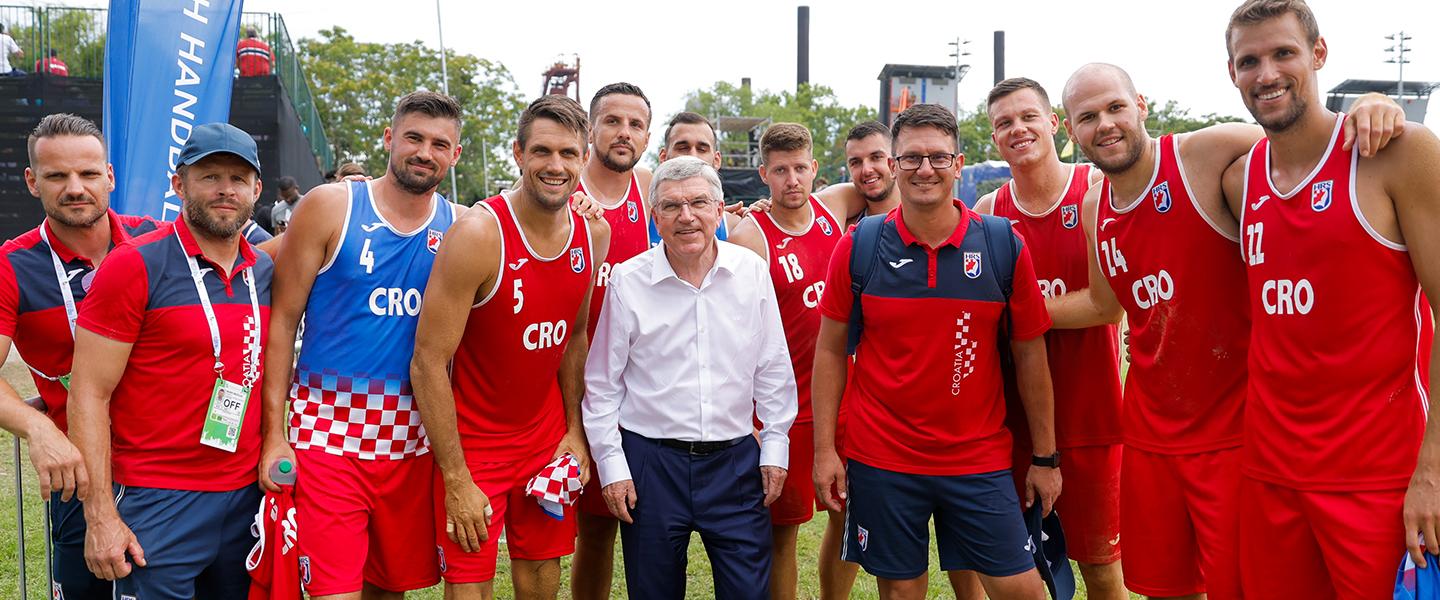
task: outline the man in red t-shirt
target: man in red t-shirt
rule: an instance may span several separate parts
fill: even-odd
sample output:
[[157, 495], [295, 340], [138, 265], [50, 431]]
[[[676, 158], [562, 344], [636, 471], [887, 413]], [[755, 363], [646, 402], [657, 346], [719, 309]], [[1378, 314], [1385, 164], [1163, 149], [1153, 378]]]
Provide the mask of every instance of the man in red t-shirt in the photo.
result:
[[[811, 193], [818, 163], [813, 159], [811, 133], [803, 125], [780, 122], [769, 127], [760, 140], [762, 161], [761, 176], [769, 187], [772, 206], [769, 212], [752, 212], [734, 231], [730, 241], [753, 251], [766, 260], [775, 291], [797, 385], [798, 413], [789, 431], [790, 449], [789, 470], [802, 476], [788, 478], [778, 499], [770, 505], [773, 545], [773, 556], [770, 594], [772, 599], [795, 598], [797, 583], [796, 545], [800, 525], [811, 520], [816, 507], [813, 484], [803, 474], [811, 470], [813, 455], [813, 429], [810, 405], [810, 384], [816, 338], [820, 322], [819, 306], [831, 255], [843, 232], [840, 220]], [[843, 520], [843, 514], [830, 514], [831, 521]]]
[[1317, 73], [1329, 56], [1313, 12], [1303, 1], [1247, 1], [1234, 11], [1226, 31], [1230, 75], [1247, 108], [1268, 136], [1224, 173], [1225, 198], [1240, 221], [1251, 330], [1242, 468], [1239, 547], [1241, 584], [1247, 598], [1389, 599], [1405, 547], [1416, 565], [1427, 566], [1440, 551], [1440, 428], [1430, 378], [1440, 372], [1433, 317], [1440, 288], [1440, 171], [1440, 138], [1419, 123], [1402, 123], [1406, 133], [1370, 159], [1341, 144], [1346, 124], [1364, 117], [1333, 113], [1321, 102]]
[[85, 559], [96, 576], [114, 581], [117, 597], [189, 597], [243, 599], [250, 588], [244, 557], [253, 540], [250, 528], [260, 496], [255, 473], [260, 451], [259, 413], [256, 390], [262, 363], [273, 263], [241, 235], [261, 188], [259, 163], [253, 138], [229, 124], [213, 123], [195, 127], [178, 157], [172, 188], [182, 201], [181, 218], [112, 251], [98, 271], [77, 323], [75, 365], [69, 404], [70, 434], [84, 457], [92, 485], [83, 500], [86, 525]]
[[74, 346], [71, 326], [95, 279], [95, 269], [116, 246], [159, 225], [148, 217], [120, 216], [108, 207], [114, 180], [105, 152], [105, 142], [96, 124], [76, 115], [60, 113], [46, 116], [29, 136], [29, 165], [24, 172], [30, 192], [39, 199], [46, 216], [41, 225], [0, 246], [0, 355], [8, 355], [12, 343], [27, 365], [46, 412], [39, 412], [24, 404], [11, 385], [0, 380], [0, 427], [25, 439], [54, 528], [52, 536], [54, 591], [68, 599], [112, 598], [112, 586], [90, 573], [83, 556], [85, 531], [79, 498], [88, 492], [88, 479], [80, 453], [66, 437], [66, 403]]
[[36, 61], [34, 68], [36, 73], [41, 73], [59, 77], [68, 77], [68, 67], [65, 62], [58, 57], [58, 50], [51, 49], [47, 58]]
[[[1061, 489], [1053, 426], [1051, 386], [1043, 335], [1050, 325], [1027, 247], [1002, 223], [975, 213], [950, 195], [964, 159], [957, 151], [955, 114], [936, 104], [918, 104], [897, 115], [893, 130], [901, 207], [888, 215], [863, 222], [837, 244], [826, 283], [812, 385], [816, 454], [814, 472], [816, 492], [832, 510], [840, 510], [832, 485], [847, 502], [847, 542], [842, 556], [878, 577], [881, 597], [919, 597], [925, 594], [930, 522], [934, 519], [942, 570], [975, 570], [991, 598], [1044, 598], [1045, 592], [1029, 548], [1039, 540], [1029, 540], [1011, 475], [1011, 437], [1005, 425], [999, 343], [1007, 343], [1014, 358], [1036, 457], [1027, 477], [1025, 506], [1038, 500], [1047, 514]], [[834, 435], [840, 402], [847, 404], [846, 464], [836, 455]], [[864, 327], [855, 348], [854, 380], [848, 379], [847, 336], [856, 325]], [[852, 260], [867, 274], [857, 297], [852, 288]], [[874, 236], [857, 245], [856, 236], [863, 230]], [[858, 324], [853, 322], [856, 302], [863, 304]], [[1013, 291], [1004, 290], [1008, 271]]]
[[589, 477], [590, 461], [580, 411], [588, 343], [586, 323], [595, 268], [607, 250], [609, 227], [605, 219], [584, 220], [567, 206], [585, 159], [586, 115], [577, 102], [554, 94], [537, 99], [522, 114], [513, 153], [523, 175], [518, 189], [486, 200], [455, 222], [438, 252], [418, 322], [412, 372], [416, 401], [436, 458], [436, 531], [447, 598], [491, 598], [501, 529], [505, 530], [516, 596], [555, 598], [560, 584], [560, 557], [574, 552], [575, 506], [562, 506], [559, 519], [547, 514], [527, 491], [527, 483], [553, 460], [567, 453], [576, 457], [582, 482]]
[[250, 26], [246, 32], [246, 37], [237, 43], [236, 56], [236, 64], [241, 77], [253, 77], [270, 75], [272, 70], [273, 56], [270, 46], [259, 38], [257, 30]]

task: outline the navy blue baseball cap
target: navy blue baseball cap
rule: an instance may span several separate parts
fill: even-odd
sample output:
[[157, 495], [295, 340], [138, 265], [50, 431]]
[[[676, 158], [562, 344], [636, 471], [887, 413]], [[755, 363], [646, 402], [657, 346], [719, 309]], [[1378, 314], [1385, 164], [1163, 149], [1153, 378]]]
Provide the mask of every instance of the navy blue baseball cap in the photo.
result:
[[251, 136], [242, 130], [227, 123], [209, 123], [194, 127], [187, 141], [181, 150], [178, 160], [179, 164], [192, 165], [204, 158], [216, 153], [229, 153], [244, 159], [256, 170], [257, 176], [261, 173], [256, 144]]

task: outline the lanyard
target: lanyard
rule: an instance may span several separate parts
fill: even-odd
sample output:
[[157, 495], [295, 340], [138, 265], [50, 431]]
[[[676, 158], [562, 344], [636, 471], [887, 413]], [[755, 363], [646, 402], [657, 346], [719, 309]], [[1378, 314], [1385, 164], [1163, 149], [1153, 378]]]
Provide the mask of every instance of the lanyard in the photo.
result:
[[46, 228], [43, 224], [40, 228], [40, 235], [49, 250], [58, 284], [61, 293], [71, 335], [73, 340], [78, 315], [74, 296], [64, 264], [54, 250], [54, 246], [46, 232]]
[[[184, 250], [183, 239], [180, 247], [185, 256], [210, 332], [213, 351], [215, 372], [223, 378], [224, 364], [221, 359], [221, 339], [217, 319], [204, 282], [204, 274], [200, 269], [196, 258]], [[258, 301], [253, 272], [253, 267], [247, 267], [242, 273], [248, 289], [252, 314], [257, 331], [252, 335], [247, 335], [247, 353], [251, 365], [258, 365], [259, 361], [260, 341], [259, 329], [261, 326]], [[244, 387], [251, 387], [258, 376], [258, 369], [247, 369], [244, 379]], [[177, 241], [180, 235], [176, 229]]]
[[[76, 304], [65, 265], [54, 249], [54, 245], [46, 232], [46, 227], [43, 222], [39, 230], [42, 239], [46, 244], [51, 256], [58, 286], [60, 290], [71, 336], [73, 342], [78, 313]], [[40, 377], [46, 380], [60, 383], [68, 388], [68, 374], [57, 377], [49, 375], [31, 366], [30, 370]]]

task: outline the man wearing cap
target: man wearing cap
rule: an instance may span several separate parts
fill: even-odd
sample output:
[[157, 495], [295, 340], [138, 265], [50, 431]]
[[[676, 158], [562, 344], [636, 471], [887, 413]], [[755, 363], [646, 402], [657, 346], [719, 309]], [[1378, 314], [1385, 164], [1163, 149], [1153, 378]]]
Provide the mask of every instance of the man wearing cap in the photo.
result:
[[254, 393], [261, 369], [273, 263], [241, 235], [261, 188], [257, 149], [250, 135], [226, 123], [197, 126], [180, 153], [172, 187], [182, 201], [182, 217], [111, 251], [99, 270], [77, 320], [74, 369], [68, 407], [71, 437], [84, 457], [91, 484], [83, 499], [86, 525], [85, 561], [93, 573], [114, 583], [117, 598], [244, 598], [250, 586], [244, 558], [253, 541], [249, 531], [260, 496], [255, 471], [260, 449], [258, 397]]

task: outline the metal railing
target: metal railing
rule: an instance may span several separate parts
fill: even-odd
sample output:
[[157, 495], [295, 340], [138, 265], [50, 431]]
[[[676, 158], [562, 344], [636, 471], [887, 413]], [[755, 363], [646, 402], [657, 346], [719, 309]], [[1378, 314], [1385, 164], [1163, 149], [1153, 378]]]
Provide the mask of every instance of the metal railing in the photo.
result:
[[12, 66], [31, 74], [37, 62], [49, 56], [52, 52], [65, 63], [70, 77], [99, 78], [103, 76], [107, 10], [102, 9], [59, 7], [0, 5], [0, 22], [24, 53], [21, 58], [10, 57]]
[[40, 14], [41, 9], [29, 6], [0, 5], [0, 23], [4, 28], [4, 33], [12, 38], [22, 51], [23, 56], [17, 58], [13, 55], [6, 57], [13, 68], [31, 72], [32, 62], [43, 53], [43, 35]]
[[242, 13], [241, 26], [242, 40], [248, 28], [254, 28], [260, 38], [270, 46], [274, 59], [272, 63], [272, 73], [277, 76], [289, 98], [314, 154], [320, 161], [322, 171], [334, 168], [334, 154], [324, 130], [324, 122], [309, 85], [295, 45], [282, 16], [277, 13], [247, 13]]
[[[12, 66], [30, 74], [36, 62], [53, 52], [67, 65], [69, 77], [97, 79], [103, 78], [108, 13], [107, 9], [48, 6], [0, 5], [0, 23], [21, 49], [24, 55], [18, 59], [11, 57]], [[277, 13], [242, 13], [240, 34], [242, 38], [246, 29], [252, 26], [271, 48], [274, 59], [271, 69], [289, 98], [313, 153], [320, 161], [322, 171], [334, 168], [334, 154], [325, 132], [324, 121], [309, 85], [295, 45], [282, 16]]]
[[107, 10], [92, 8], [46, 7], [42, 8], [43, 50], [47, 57], [52, 51], [66, 64], [69, 77], [102, 78], [104, 73], [105, 42], [107, 31]]
[[[25, 517], [24, 471], [27, 467], [24, 457], [20, 436], [16, 435], [13, 438], [13, 471], [15, 479], [16, 525], [16, 542], [18, 573], [18, 590], [23, 598], [27, 593], [27, 564]], [[44, 588], [48, 591], [54, 588], [52, 559], [51, 533], [52, 525], [48, 504], [43, 511], [44, 535], [44, 549], [46, 578], [50, 583]], [[44, 402], [38, 396], [26, 399], [26, 404], [42, 412], [46, 410]]]

